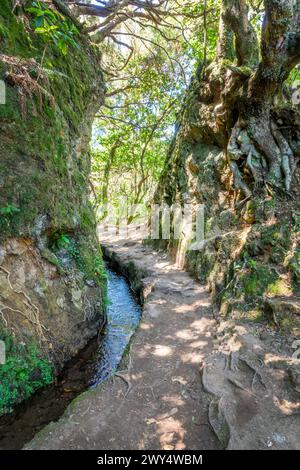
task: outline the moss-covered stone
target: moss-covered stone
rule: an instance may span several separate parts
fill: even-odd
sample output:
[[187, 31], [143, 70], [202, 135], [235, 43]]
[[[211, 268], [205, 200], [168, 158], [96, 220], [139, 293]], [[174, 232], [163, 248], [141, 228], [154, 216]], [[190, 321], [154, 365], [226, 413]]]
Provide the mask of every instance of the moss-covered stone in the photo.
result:
[[65, 56], [57, 49], [56, 45], [35, 34], [27, 24], [31, 22], [30, 16], [19, 10], [19, 14], [12, 14], [10, 0], [4, 0], [6, 6], [0, 13], [0, 21], [3, 26], [0, 36], [1, 51], [16, 60], [24, 59], [24, 65], [34, 84], [35, 77], [30, 68], [30, 61], [26, 66], [26, 60], [34, 59], [38, 65], [43, 61], [39, 80], [41, 89], [33, 89], [31, 96], [18, 83], [18, 68], [1, 61], [0, 78], [4, 79], [10, 70], [16, 82], [7, 81], [7, 96], [6, 105], [0, 106], [1, 159], [0, 174], [0, 181], [5, 188], [0, 194], [0, 208], [12, 203], [20, 210], [10, 217], [0, 217], [1, 230], [0, 235], [1, 239], [17, 235], [25, 236], [34, 234], [38, 214], [48, 214], [47, 230], [68, 229], [87, 229], [88, 222], [94, 219], [87, 197], [87, 181], [90, 168], [90, 161], [88, 145], [90, 121], [103, 93], [102, 77], [99, 63], [100, 57], [82, 36], [78, 37], [79, 48], [73, 48], [69, 55]]
[[[252, 321], [265, 321], [264, 307], [266, 298], [281, 296], [299, 295], [300, 289], [299, 212], [299, 189], [300, 171], [296, 170], [292, 189], [294, 198], [284, 194], [282, 190], [272, 190], [254, 185], [252, 197], [247, 197], [233, 186], [233, 176], [228, 160], [228, 137], [237, 121], [238, 109], [231, 110], [226, 80], [228, 70], [235, 70], [239, 73], [250, 76], [250, 68], [234, 68], [230, 57], [215, 61], [207, 66], [204, 76], [193, 78], [179, 117], [175, 135], [170, 147], [155, 199], [156, 203], [178, 204], [190, 203], [194, 208], [199, 204], [205, 205], [205, 240], [198, 245], [199, 249], [179, 253], [183, 244], [177, 240], [162, 243], [170, 252], [175, 259], [184, 258], [184, 265], [196, 278], [208, 285], [221, 315]], [[247, 154], [237, 163], [246, 169]], [[300, 136], [295, 132], [295, 147]], [[245, 170], [245, 179], [250, 177]], [[228, 112], [223, 108], [228, 105]], [[159, 242], [154, 243], [161, 246]]]
[[[6, 105], [0, 105], [0, 247], [1, 307], [0, 323], [5, 330], [5, 336], [14, 338], [13, 355], [8, 357], [8, 361], [20, 362], [22, 368], [29, 370], [32, 357], [30, 344], [34, 342], [39, 347], [34, 360], [52, 364], [55, 373], [95, 334], [104, 314], [105, 276], [101, 252], [98, 246], [94, 214], [89, 199], [90, 150], [89, 143], [93, 118], [103, 100], [104, 90], [100, 53], [89, 41], [87, 36], [77, 32], [74, 45], [68, 44], [67, 54], [59, 48], [53, 38], [34, 32], [34, 15], [26, 9], [33, 4], [28, 0], [15, 7], [13, 0], [2, 0], [0, 12], [0, 79], [6, 83]], [[16, 382], [9, 367], [2, 378], [2, 392], [8, 399], [7, 404], [0, 404], [0, 413], [27, 396], [47, 381], [38, 381], [31, 389], [28, 385], [28, 376], [20, 373]], [[52, 4], [59, 28], [71, 21], [57, 12]], [[65, 236], [71, 243], [66, 247], [58, 247], [54, 242]], [[23, 342], [29, 354], [23, 354], [19, 346]], [[81, 293], [75, 299], [72, 293], [76, 291]]]

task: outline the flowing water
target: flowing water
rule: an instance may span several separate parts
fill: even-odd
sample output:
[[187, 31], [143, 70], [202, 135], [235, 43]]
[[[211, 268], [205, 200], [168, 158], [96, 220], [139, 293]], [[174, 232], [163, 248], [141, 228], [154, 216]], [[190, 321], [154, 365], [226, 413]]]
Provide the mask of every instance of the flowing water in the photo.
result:
[[107, 323], [99, 338], [92, 339], [87, 347], [67, 364], [61, 374], [57, 379], [55, 384], [38, 391], [33, 397], [17, 407], [13, 413], [0, 417], [0, 450], [9, 449], [20, 449], [33, 438], [36, 433], [49, 423], [60, 418], [71, 401], [86, 390], [97, 385], [106, 380], [117, 370], [130, 339], [139, 324], [141, 316], [141, 308], [125, 279], [112, 271], [108, 270], [108, 294], [109, 304], [107, 308]]
[[108, 300], [109, 304], [107, 308], [107, 324], [104, 332], [104, 336], [99, 351], [99, 357], [94, 375], [91, 381], [91, 385], [94, 386], [106, 380], [117, 368], [122, 358], [124, 352], [129, 342], [132, 335], [136, 329], [140, 321], [141, 315], [141, 308], [138, 304], [125, 279], [112, 271], [108, 271]]

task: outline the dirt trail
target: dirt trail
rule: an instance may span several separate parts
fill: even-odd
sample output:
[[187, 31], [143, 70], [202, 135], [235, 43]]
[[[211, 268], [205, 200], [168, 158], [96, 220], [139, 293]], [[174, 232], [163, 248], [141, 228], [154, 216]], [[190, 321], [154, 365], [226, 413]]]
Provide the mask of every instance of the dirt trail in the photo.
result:
[[212, 314], [209, 296], [204, 287], [195, 282], [188, 274], [180, 270], [164, 255], [158, 254], [151, 249], [138, 244], [120, 242], [116, 245], [106, 246], [106, 252], [116, 252], [119, 266], [130, 275], [132, 283], [141, 283], [145, 299], [142, 321], [134, 337], [125, 369], [121, 371], [104, 384], [83, 394], [70, 405], [65, 414], [57, 423], [52, 423], [39, 433], [27, 447], [31, 449], [204, 449], [213, 449], [221, 447], [208, 422], [208, 400], [202, 389], [200, 366], [205, 356], [212, 350], [214, 334], [216, 327]]
[[162, 449], [169, 450], [178, 449], [199, 450], [227, 448], [232, 449], [300, 449], [300, 360], [292, 357], [293, 338], [287, 339], [266, 324], [262, 324], [219, 318], [218, 324], [214, 319], [209, 295], [204, 287], [195, 281], [185, 272], [176, 267], [167, 256], [133, 241], [120, 241], [116, 243], [105, 243], [105, 253], [130, 280], [133, 287], [140, 292], [144, 302], [143, 319], [133, 339], [129, 355], [118, 373], [106, 383], [86, 392], [74, 401], [60, 420], [47, 426], [27, 445], [27, 449], [86, 449], [113, 450], [139, 449], [146, 450]]

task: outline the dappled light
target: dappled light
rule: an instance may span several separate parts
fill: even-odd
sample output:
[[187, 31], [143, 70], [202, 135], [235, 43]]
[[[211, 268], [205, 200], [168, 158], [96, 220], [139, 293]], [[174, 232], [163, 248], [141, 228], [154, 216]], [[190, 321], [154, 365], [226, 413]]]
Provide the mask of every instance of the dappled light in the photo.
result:
[[155, 345], [154, 347], [153, 354], [156, 356], [162, 357], [171, 356], [173, 353], [172, 348], [168, 346], [162, 345]]
[[285, 399], [279, 399], [279, 398], [275, 396], [273, 399], [274, 405], [279, 408], [279, 409], [284, 415], [291, 416], [300, 409], [299, 403], [295, 403], [287, 400]]
[[[144, 464], [201, 464], [205, 450], [300, 450], [300, 12], [300, 0], [1, 0], [0, 22], [0, 450], [97, 450], [96, 464], [129, 468], [142, 464], [133, 455], [144, 456]], [[230, 455], [225, 452], [223, 466]]]

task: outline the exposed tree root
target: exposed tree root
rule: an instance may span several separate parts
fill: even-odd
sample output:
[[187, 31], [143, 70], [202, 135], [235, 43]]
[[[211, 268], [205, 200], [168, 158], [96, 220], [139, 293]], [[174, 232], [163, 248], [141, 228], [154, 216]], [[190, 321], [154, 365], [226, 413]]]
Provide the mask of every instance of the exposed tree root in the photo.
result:
[[[291, 188], [293, 175], [296, 169], [296, 159], [293, 151], [290, 145], [278, 127], [274, 122], [270, 121], [270, 127], [266, 135], [265, 130], [255, 133], [256, 140], [251, 139], [248, 132], [237, 123], [233, 129], [230, 138], [227, 149], [228, 162], [234, 178], [234, 185], [236, 189], [241, 190], [246, 199], [252, 196], [252, 191], [245, 180], [245, 172], [249, 173], [253, 182], [253, 190], [263, 186], [269, 185], [279, 187], [283, 175], [284, 178], [284, 188], [288, 194]], [[239, 169], [242, 167], [241, 162], [243, 162], [243, 172]], [[274, 145], [272, 152], [270, 145]]]
[[[0, 61], [6, 64], [9, 68], [5, 76], [5, 80], [12, 86], [16, 86], [18, 89], [20, 100], [20, 105], [23, 116], [26, 114], [25, 103], [25, 96], [32, 98], [34, 95], [38, 97], [39, 105], [41, 109], [43, 96], [47, 97], [53, 104], [54, 98], [44, 87], [39, 84], [39, 79], [47, 80], [46, 69], [45, 69], [33, 59], [28, 59], [0, 54]], [[32, 78], [29, 72], [30, 69], [34, 70], [37, 74], [37, 78]]]
[[125, 377], [121, 373], [117, 372], [116, 372], [113, 377], [117, 377], [124, 381], [127, 386], [127, 389], [125, 393], [124, 398], [126, 398], [128, 394], [129, 394], [133, 387], [132, 382], [131, 384], [130, 380]]
[[43, 331], [48, 331], [46, 327], [40, 322], [39, 315], [40, 313], [38, 308], [24, 291], [15, 289], [12, 285], [10, 278], [10, 273], [7, 269], [0, 265], [0, 270], [5, 273], [9, 288], [16, 294], [20, 295], [24, 297], [23, 303], [28, 310], [30, 314], [27, 314], [18, 309], [14, 309], [4, 304], [0, 305], [0, 312], [3, 318], [3, 311], [8, 310], [17, 313], [21, 315], [34, 325], [40, 338], [43, 340], [46, 340]]
[[283, 173], [285, 177], [285, 188], [288, 193], [291, 187], [292, 179], [294, 173], [296, 168], [296, 161], [292, 150], [289, 144], [279, 129], [273, 121], [271, 124], [272, 128], [272, 132], [276, 140], [278, 146], [280, 150], [282, 157], [281, 166]]
[[91, 321], [94, 317], [94, 311], [90, 302], [87, 295], [85, 293], [83, 298], [85, 306], [84, 311], [84, 321]]

